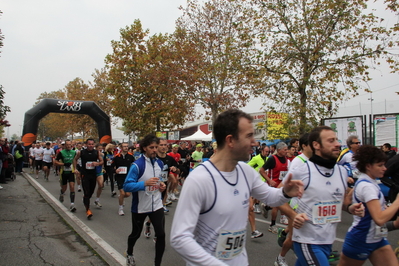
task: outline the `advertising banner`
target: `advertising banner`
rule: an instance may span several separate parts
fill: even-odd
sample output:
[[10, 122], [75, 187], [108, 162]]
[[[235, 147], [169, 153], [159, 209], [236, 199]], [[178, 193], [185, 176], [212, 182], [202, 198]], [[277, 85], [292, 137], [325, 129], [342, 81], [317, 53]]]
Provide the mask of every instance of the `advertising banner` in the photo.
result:
[[364, 139], [363, 120], [363, 116], [355, 116], [353, 117], [331, 118], [322, 120], [324, 125], [331, 127], [337, 134], [338, 140], [341, 144], [343, 149], [347, 147], [346, 142], [347, 138], [351, 135], [357, 135], [360, 141], [364, 144]]

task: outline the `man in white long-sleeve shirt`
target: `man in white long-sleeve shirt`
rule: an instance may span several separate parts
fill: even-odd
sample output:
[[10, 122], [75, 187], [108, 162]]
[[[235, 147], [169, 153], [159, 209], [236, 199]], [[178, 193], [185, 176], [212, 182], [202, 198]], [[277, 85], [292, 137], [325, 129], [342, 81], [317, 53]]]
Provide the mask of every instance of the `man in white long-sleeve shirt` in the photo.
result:
[[[282, 189], [272, 188], [259, 179], [259, 173], [243, 162], [247, 160], [253, 151], [252, 147], [256, 146], [251, 116], [239, 110], [234, 109], [223, 112], [219, 115], [213, 125], [213, 133], [218, 145], [217, 151], [211, 159], [197, 167], [188, 177], [184, 185], [173, 221], [171, 235], [171, 245], [185, 260], [188, 265], [249, 265], [245, 248], [247, 220], [249, 205], [249, 197], [252, 196], [266, 203], [270, 206], [279, 206], [288, 201], [290, 197], [301, 196], [303, 191], [303, 185], [301, 181], [292, 181], [290, 176]], [[304, 223], [306, 216], [302, 214], [297, 214], [288, 207], [283, 211], [294, 220], [294, 226], [299, 227]]]

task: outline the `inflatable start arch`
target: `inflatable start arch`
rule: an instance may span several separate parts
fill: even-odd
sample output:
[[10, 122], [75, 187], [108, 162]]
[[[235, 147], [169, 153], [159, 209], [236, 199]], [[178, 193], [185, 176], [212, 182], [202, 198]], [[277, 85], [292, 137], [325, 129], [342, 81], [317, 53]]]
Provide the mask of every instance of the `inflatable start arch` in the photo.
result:
[[95, 102], [91, 101], [63, 100], [52, 99], [44, 98], [41, 102], [25, 113], [22, 141], [23, 141], [25, 147], [30, 146], [37, 138], [37, 133], [39, 122], [43, 117], [50, 113], [86, 114], [91, 117], [97, 123], [100, 143], [110, 143], [112, 139], [111, 136], [111, 128], [109, 116], [102, 110], [98, 106]]

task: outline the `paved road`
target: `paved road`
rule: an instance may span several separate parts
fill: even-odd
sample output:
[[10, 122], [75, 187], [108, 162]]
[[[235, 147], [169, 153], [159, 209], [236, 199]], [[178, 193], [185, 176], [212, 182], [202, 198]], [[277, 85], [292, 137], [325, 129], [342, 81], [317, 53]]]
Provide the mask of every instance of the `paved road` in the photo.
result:
[[[119, 253], [119, 256], [124, 255], [127, 245], [127, 237], [131, 230], [131, 214], [130, 216], [131, 197], [125, 201], [125, 216], [118, 216], [118, 201], [116, 197], [112, 199], [109, 185], [105, 186], [101, 196], [101, 204], [104, 206], [100, 209], [92, 206], [93, 216], [92, 220], [87, 220], [86, 218], [83, 204], [81, 200], [82, 192], [76, 192], [76, 201], [77, 212], [71, 215], [77, 217], [82, 223], [92, 230], [103, 240]], [[247, 248], [250, 265], [273, 265], [274, 261], [280, 250], [276, 242], [276, 235], [267, 231], [269, 224], [259, 213], [256, 216], [257, 229], [265, 234], [263, 237], [256, 239], [247, 238]], [[166, 216], [166, 233], [167, 237], [166, 248], [163, 260], [163, 265], [170, 266], [186, 264], [170, 246], [169, 240], [171, 224], [177, 202], [175, 202], [169, 207], [170, 211]], [[152, 265], [154, 254], [154, 245], [152, 238], [146, 239], [143, 235], [136, 244], [134, 253], [136, 258], [137, 265]], [[60, 192], [58, 178], [51, 173], [49, 181], [45, 181], [42, 177], [35, 179], [35, 175], [26, 175], [35, 180], [51, 193], [57, 200]], [[344, 237], [353, 218], [344, 211], [343, 220], [338, 227], [337, 234], [337, 240], [332, 247], [336, 250], [341, 250]], [[399, 231], [390, 232], [389, 237], [389, 242], [395, 245], [399, 238]], [[295, 257], [292, 251], [287, 256], [287, 262], [291, 265], [295, 265]], [[64, 205], [69, 208], [69, 190], [65, 198]], [[95, 198], [95, 194], [92, 200], [92, 205]], [[371, 265], [368, 261], [365, 265]], [[250, 236], [250, 231], [248, 230], [248, 236]]]

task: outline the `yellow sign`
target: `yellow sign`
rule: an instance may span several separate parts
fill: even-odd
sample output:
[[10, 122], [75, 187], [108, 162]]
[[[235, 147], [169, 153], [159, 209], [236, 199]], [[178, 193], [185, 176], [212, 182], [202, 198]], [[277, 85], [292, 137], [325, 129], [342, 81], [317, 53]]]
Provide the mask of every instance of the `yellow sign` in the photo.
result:
[[267, 124], [267, 139], [269, 140], [280, 139], [284, 139], [288, 138], [288, 115], [289, 114], [285, 113], [267, 112], [266, 122]]

